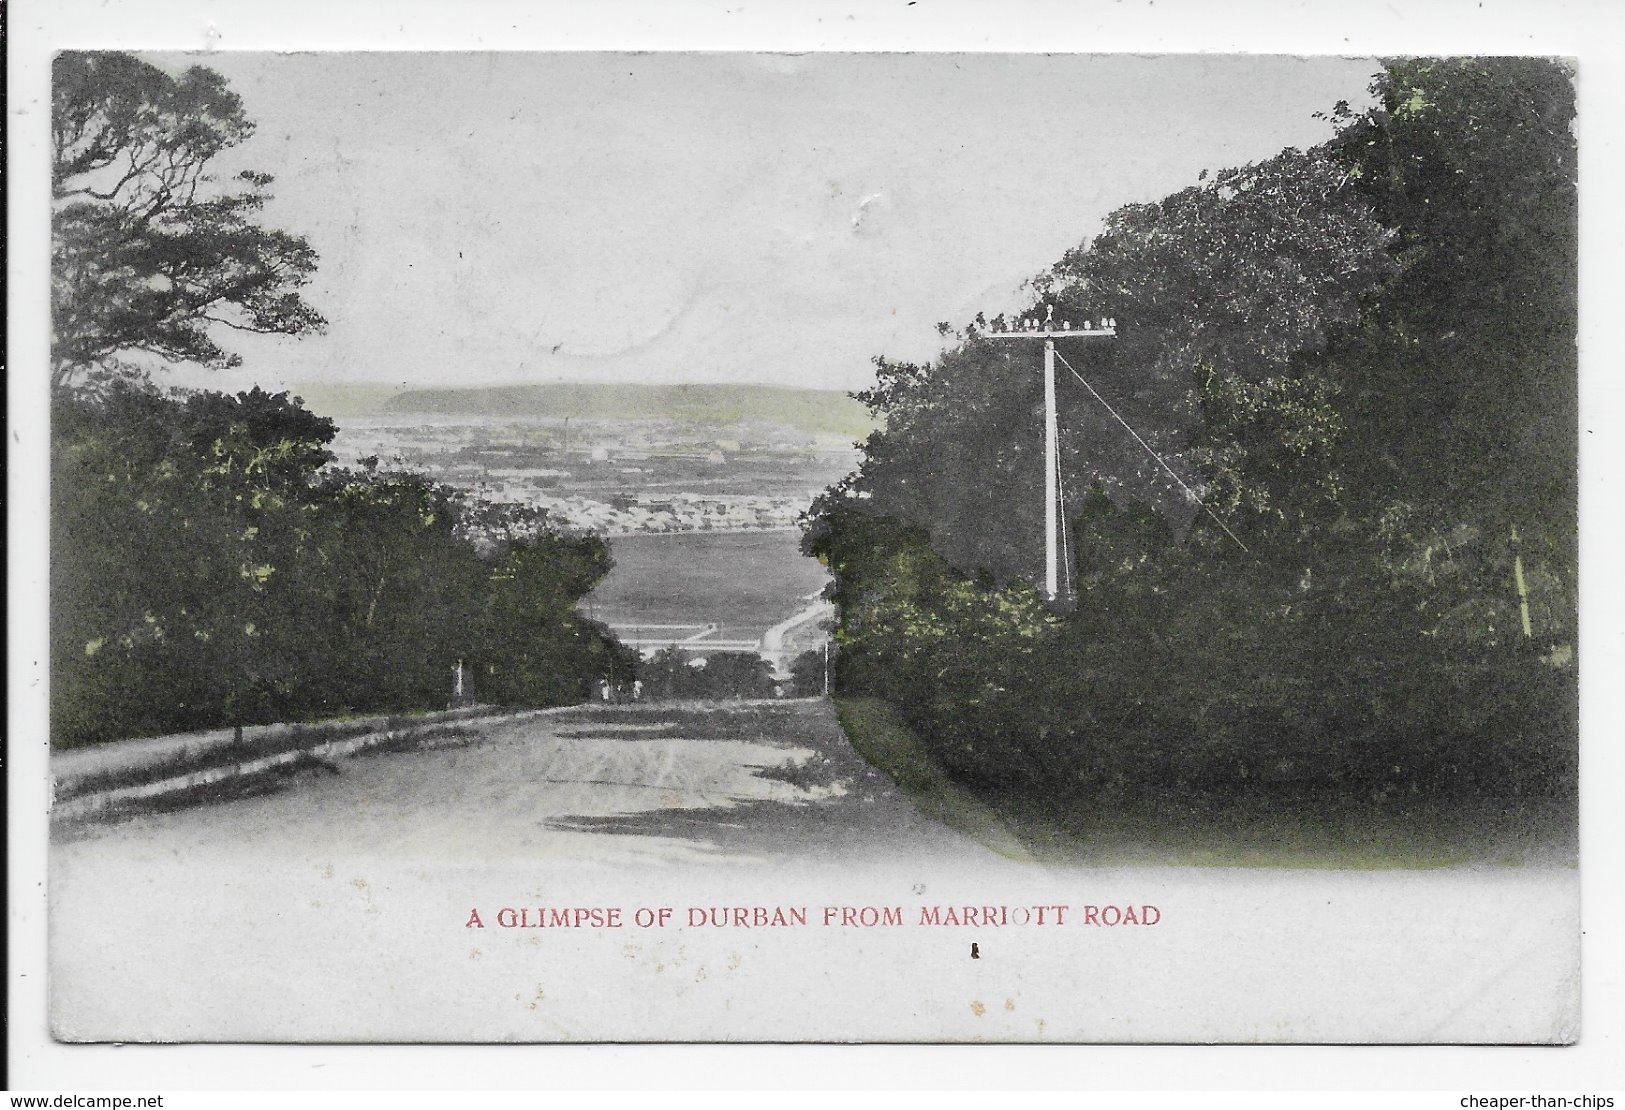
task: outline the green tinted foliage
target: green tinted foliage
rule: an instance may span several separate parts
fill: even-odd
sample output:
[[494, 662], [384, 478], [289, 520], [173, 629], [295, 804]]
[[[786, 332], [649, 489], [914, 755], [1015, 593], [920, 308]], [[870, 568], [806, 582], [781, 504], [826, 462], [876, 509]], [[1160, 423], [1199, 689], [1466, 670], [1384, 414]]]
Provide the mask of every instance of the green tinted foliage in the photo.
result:
[[[1448, 550], [1464, 578], [1498, 577], [1510, 562], [1510, 533], [1518, 529], [1523, 557], [1572, 596], [1577, 524], [1577, 154], [1573, 136], [1574, 88], [1566, 68], [1543, 59], [1410, 59], [1391, 63], [1373, 86], [1377, 104], [1363, 114], [1341, 113], [1342, 131], [1330, 149], [1383, 220], [1398, 229], [1395, 250], [1401, 272], [1374, 302], [1367, 326], [1339, 359], [1347, 430], [1339, 460], [1361, 509], [1374, 517], [1402, 517], [1413, 544], [1407, 560], [1427, 564]], [[1485, 541], [1463, 562], [1451, 537], [1465, 526]]]
[[1031, 589], [1042, 548], [1038, 349], [984, 339], [981, 318], [932, 366], [881, 364], [877, 387], [862, 397], [884, 420], [858, 473], [815, 505], [806, 545], [832, 568], [841, 612], [839, 688], [892, 701], [941, 762], [967, 781], [1087, 804], [1114, 796], [1189, 805], [1231, 799], [1337, 798], [1350, 803], [1572, 791], [1574, 784], [1574, 208], [1571, 80], [1561, 66], [1539, 60], [1395, 61], [1375, 81], [1376, 106], [1360, 115], [1339, 111], [1339, 136], [1323, 148], [1228, 171], [1153, 204], [1127, 206], [1034, 284], [1061, 320], [1117, 318], [1117, 340], [1056, 344], [1203, 499], [1199, 513], [1061, 373], [1062, 460], [1077, 595], [1070, 606], [1044, 607]]
[[445, 705], [453, 669], [461, 660], [484, 701], [541, 706], [579, 700], [600, 675], [630, 672], [631, 660], [604, 630], [577, 617], [573, 605], [609, 570], [608, 550], [600, 540], [556, 534], [542, 516], [464, 502], [452, 491], [412, 474], [327, 470], [335, 426], [284, 393], [164, 393], [146, 384], [144, 371], [120, 357], [135, 352], [222, 368], [239, 361], [214, 339], [219, 328], [298, 335], [319, 329], [324, 321], [301, 297], [317, 259], [303, 239], [258, 224], [270, 177], [249, 171], [221, 183], [210, 165], [254, 131], [236, 94], [211, 70], [194, 66], [175, 78], [126, 54], [65, 52], [54, 61], [53, 206], [52, 671], [53, 743], [73, 744], [202, 726]]
[[1206, 502], [1238, 528], [1266, 526], [1301, 511], [1304, 499], [1336, 492], [1336, 482], [1326, 482], [1326, 456], [1340, 431], [1335, 382], [1318, 356], [1361, 317], [1361, 301], [1395, 271], [1387, 249], [1391, 237], [1344, 171], [1323, 153], [1288, 150], [1268, 162], [1219, 172], [1210, 180], [1152, 204], [1127, 206], [1110, 215], [1101, 236], [1065, 255], [1046, 280], [1060, 316], [1117, 317], [1121, 324], [1115, 357], [1142, 379], [1136, 389], [1184, 390], [1183, 404], [1148, 413], [1152, 426], [1179, 424], [1191, 442], [1185, 457], [1207, 487]]
[[[1100, 237], [1070, 252], [1036, 283], [1061, 320], [1118, 318], [1118, 340], [1059, 340], [1060, 357], [1078, 368], [1173, 467], [1235, 529], [1273, 528], [1335, 500], [1341, 485], [1327, 458], [1341, 430], [1336, 384], [1319, 354], [1360, 319], [1360, 301], [1394, 271], [1387, 232], [1338, 166], [1322, 153], [1289, 151], [1265, 163], [1228, 171], [1155, 204], [1131, 205], [1113, 213]], [[860, 395], [884, 426], [867, 440], [865, 462], [845, 494], [928, 529], [935, 547], [961, 570], [990, 572], [996, 581], [1037, 577], [1042, 556], [1042, 385], [1036, 344], [983, 339], [987, 326], [979, 320], [932, 366], [877, 362], [877, 386]], [[1185, 526], [1194, 510], [1189, 496], [1063, 367], [1058, 385], [1064, 484], [1075, 499], [1092, 486], [1156, 506]]]
[[[114, 383], [97, 397], [63, 396], [56, 402], [53, 433], [52, 654], [53, 741], [70, 744], [197, 727], [445, 705], [453, 666], [462, 659], [487, 703], [541, 705], [579, 701], [600, 674], [629, 672], [630, 662], [605, 631], [578, 618], [573, 606], [609, 569], [608, 549], [598, 538], [562, 536], [519, 514], [484, 506], [471, 511], [452, 491], [413, 474], [325, 470], [334, 427], [283, 394], [164, 394], [148, 386]], [[502, 543], [477, 543], [472, 535], [502, 531]]]

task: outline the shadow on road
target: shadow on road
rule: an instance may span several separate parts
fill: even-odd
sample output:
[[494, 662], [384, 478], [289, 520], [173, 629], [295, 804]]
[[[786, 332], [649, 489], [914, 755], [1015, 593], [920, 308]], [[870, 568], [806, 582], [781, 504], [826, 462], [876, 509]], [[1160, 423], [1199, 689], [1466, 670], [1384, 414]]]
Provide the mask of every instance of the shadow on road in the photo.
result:
[[[641, 707], [607, 707], [559, 721], [570, 737], [632, 741], [670, 737], [747, 740], [787, 751], [785, 762], [750, 768], [756, 777], [786, 784], [812, 796], [804, 801], [733, 799], [728, 804], [697, 807], [671, 806], [612, 815], [563, 817], [549, 821], [548, 828], [565, 831], [679, 839], [703, 852], [725, 857], [859, 861], [884, 850], [889, 860], [982, 853], [982, 849], [963, 836], [918, 812], [892, 781], [869, 765], [852, 750], [826, 702], [811, 699], [802, 703], [736, 703], [732, 706], [651, 703]], [[813, 754], [797, 761], [792, 753], [810, 748]]]

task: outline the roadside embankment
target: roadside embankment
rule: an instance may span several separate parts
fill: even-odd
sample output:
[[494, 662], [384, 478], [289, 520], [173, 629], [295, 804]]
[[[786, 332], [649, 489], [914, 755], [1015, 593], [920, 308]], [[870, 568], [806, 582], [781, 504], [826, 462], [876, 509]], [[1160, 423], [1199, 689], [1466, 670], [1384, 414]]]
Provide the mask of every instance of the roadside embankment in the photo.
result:
[[307, 723], [229, 728], [115, 742], [51, 753], [52, 819], [83, 817], [122, 809], [240, 779], [304, 767], [331, 767], [331, 761], [384, 745], [456, 735], [493, 718], [535, 713], [487, 706], [471, 706], [447, 711], [373, 716]]
[[919, 811], [1009, 859], [1029, 863], [1033, 858], [1022, 841], [1012, 834], [998, 813], [967, 789], [952, 780], [921, 741], [904, 725], [890, 705], [877, 698], [836, 698], [835, 705], [838, 719], [851, 746], [871, 765], [893, 780]]

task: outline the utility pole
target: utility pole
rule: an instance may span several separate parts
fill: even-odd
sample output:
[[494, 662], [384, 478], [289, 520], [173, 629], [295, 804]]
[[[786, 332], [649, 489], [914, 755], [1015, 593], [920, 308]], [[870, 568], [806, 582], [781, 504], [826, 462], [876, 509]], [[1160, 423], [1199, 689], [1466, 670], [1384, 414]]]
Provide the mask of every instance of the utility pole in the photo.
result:
[[1060, 515], [1058, 432], [1056, 407], [1054, 338], [1059, 337], [1086, 338], [1110, 338], [1116, 335], [1114, 319], [1101, 319], [1098, 326], [1086, 321], [1076, 330], [1069, 321], [1063, 321], [1059, 329], [1054, 327], [1053, 305], [1046, 304], [1042, 326], [1036, 320], [1024, 321], [1028, 326], [1012, 331], [983, 333], [987, 339], [1043, 339], [1045, 416], [1045, 591], [1049, 600], [1054, 601], [1060, 592], [1059, 539]]

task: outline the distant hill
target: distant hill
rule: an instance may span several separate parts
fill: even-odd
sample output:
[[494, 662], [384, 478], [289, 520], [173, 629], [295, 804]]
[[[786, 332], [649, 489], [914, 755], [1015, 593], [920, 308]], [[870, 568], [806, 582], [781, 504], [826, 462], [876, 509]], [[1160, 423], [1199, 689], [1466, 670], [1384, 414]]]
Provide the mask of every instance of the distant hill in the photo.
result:
[[838, 434], [861, 440], [874, 426], [865, 407], [839, 391], [757, 385], [709, 384], [674, 384], [542, 383], [523, 385], [398, 391], [381, 406], [382, 413], [451, 415], [455, 414], [593, 419], [672, 420], [702, 424], [728, 424], [750, 421], [778, 424], [810, 433]]
[[301, 382], [287, 388], [292, 395], [303, 399], [309, 410], [322, 416], [335, 417], [368, 416], [383, 412], [389, 401], [402, 392], [403, 385], [337, 382]]

